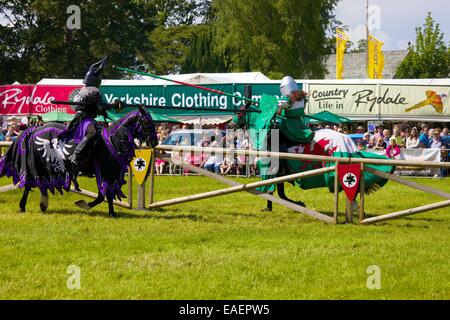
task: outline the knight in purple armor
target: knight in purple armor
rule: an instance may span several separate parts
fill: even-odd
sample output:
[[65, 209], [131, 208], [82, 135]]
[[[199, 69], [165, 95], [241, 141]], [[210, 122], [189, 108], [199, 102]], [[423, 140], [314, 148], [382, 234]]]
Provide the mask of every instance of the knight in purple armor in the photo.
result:
[[101, 103], [101, 94], [99, 90], [101, 83], [101, 72], [104, 68], [106, 64], [107, 56], [91, 66], [88, 71], [83, 81], [85, 85], [76, 96], [74, 100], [83, 104], [76, 106], [76, 112], [75, 116], [69, 125], [66, 132], [60, 137], [67, 140], [73, 140], [77, 146], [69, 159], [72, 165], [72, 172], [74, 177], [77, 177], [78, 165], [85, 151], [86, 147], [92, 143], [96, 136], [98, 131], [98, 125], [95, 119], [98, 115], [102, 115], [106, 117], [107, 106]]

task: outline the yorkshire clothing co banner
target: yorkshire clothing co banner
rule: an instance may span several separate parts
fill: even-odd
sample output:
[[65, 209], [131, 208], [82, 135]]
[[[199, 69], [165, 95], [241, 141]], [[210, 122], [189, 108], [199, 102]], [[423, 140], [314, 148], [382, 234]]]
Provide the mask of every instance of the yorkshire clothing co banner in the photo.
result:
[[450, 87], [446, 86], [406, 85], [363, 84], [309, 84], [309, 94], [308, 113], [311, 114], [326, 111], [349, 117], [363, 117], [382, 120], [385, 119], [420, 118], [433, 117], [434, 119], [450, 117]]
[[[128, 104], [139, 104], [168, 107], [164, 109], [154, 109], [155, 113], [170, 115], [196, 115], [215, 114], [210, 111], [202, 111], [202, 108], [215, 108], [232, 111], [240, 108], [243, 104], [242, 100], [199, 90], [189, 87], [177, 85], [159, 86], [135, 86], [124, 85], [120, 86], [101, 86], [102, 100], [107, 103], [112, 103], [116, 100], [120, 100]], [[54, 111], [59, 111], [74, 114], [74, 107], [52, 104], [53, 100], [72, 101], [81, 86], [50, 85], [7, 85], [0, 87], [0, 115], [26, 115], [41, 114]], [[253, 90], [251, 99], [260, 100], [263, 94], [279, 95], [279, 83], [260, 83], [251, 85]], [[244, 96], [244, 88], [246, 84], [211, 84], [204, 86], [221, 91], [235, 94], [237, 96]], [[185, 108], [185, 110], [172, 110], [171, 106]]]

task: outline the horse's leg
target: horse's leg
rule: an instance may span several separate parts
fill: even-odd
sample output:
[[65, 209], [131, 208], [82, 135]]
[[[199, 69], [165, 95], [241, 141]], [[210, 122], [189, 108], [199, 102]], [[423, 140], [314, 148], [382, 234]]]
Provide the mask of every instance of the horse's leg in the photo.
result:
[[99, 192], [97, 198], [91, 202], [89, 202], [89, 203], [84, 200], [80, 200], [75, 202], [76, 205], [82, 209], [88, 211], [104, 201], [105, 197]]
[[277, 184], [277, 188], [279, 197], [284, 200], [288, 201], [301, 206], [304, 207], [305, 207], [305, 204], [301, 201], [295, 201], [288, 198], [285, 193], [284, 183], [279, 183], [281, 184]]
[[45, 213], [48, 207], [48, 195], [47, 191], [43, 192], [41, 191], [40, 207], [41, 211], [41, 212]]
[[[272, 201], [268, 200], [267, 201], [266, 209], [265, 207], [262, 211], [263, 212], [272, 212], [272, 205], [273, 205]], [[268, 193], [271, 195], [273, 195], [273, 193]]]
[[31, 189], [32, 188], [26, 187], [25, 188], [22, 197], [19, 203], [20, 212], [23, 213], [26, 211], [26, 207], [27, 201], [28, 196]]
[[114, 210], [113, 199], [113, 197], [109, 195], [106, 196], [108, 202], [109, 212], [109, 216], [115, 218], [117, 218], [118, 217]]

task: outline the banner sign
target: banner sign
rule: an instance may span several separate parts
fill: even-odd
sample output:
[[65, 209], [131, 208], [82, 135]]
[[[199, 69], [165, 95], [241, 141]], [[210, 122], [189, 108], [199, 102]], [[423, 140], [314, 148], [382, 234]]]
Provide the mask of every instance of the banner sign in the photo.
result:
[[[170, 85], [166, 86], [102, 86], [101, 89], [105, 102], [112, 103], [118, 99], [126, 103], [133, 104], [140, 104], [162, 106], [168, 106], [166, 110], [154, 110], [155, 113], [169, 115], [192, 115], [197, 114], [203, 108], [216, 108], [233, 111], [240, 108], [244, 103], [242, 100], [212, 93], [189, 87], [178, 85]], [[252, 86], [252, 99], [259, 101], [264, 93], [272, 95], [280, 95], [279, 83], [260, 83], [258, 84], [248, 84]], [[206, 84], [205, 86], [209, 88], [237, 95], [243, 97], [245, 84]], [[186, 108], [184, 110], [171, 110], [169, 106]], [[208, 111], [209, 115], [215, 112]]]
[[[436, 148], [416, 149], [408, 149], [402, 148], [400, 153], [397, 159], [401, 160], [416, 161], [420, 161], [441, 162], [441, 150]], [[395, 174], [399, 175], [408, 176], [431, 176], [439, 174], [440, 168], [430, 168], [400, 167], [396, 167]], [[382, 155], [386, 155], [384, 150], [374, 150], [370, 149], [366, 151]]]
[[336, 84], [309, 84], [309, 97], [308, 114], [314, 114], [323, 111], [329, 111], [338, 114], [348, 116], [373, 116], [374, 119], [386, 117], [390, 118], [411, 116], [415, 117], [422, 116], [443, 116], [450, 117], [450, 87], [440, 86], [435, 87], [422, 85], [386, 85]]
[[348, 36], [341, 30], [337, 29], [336, 32], [336, 79], [343, 79], [344, 65], [344, 58], [346, 49], [346, 45], [348, 40]]
[[[203, 108], [215, 108], [232, 111], [240, 108], [243, 104], [242, 100], [203, 91], [193, 88], [179, 85], [155, 86], [143, 85], [141, 86], [102, 86], [100, 90], [106, 103], [112, 103], [118, 99], [128, 104], [139, 104], [161, 106], [167, 106], [167, 109], [159, 110], [155, 109], [154, 112], [167, 115], [195, 115]], [[72, 100], [81, 86], [49, 85], [6, 85], [0, 87], [0, 115], [20, 115], [41, 114], [53, 111], [60, 111], [74, 114], [73, 107], [62, 105], [55, 105], [50, 102], [54, 100]], [[253, 100], [261, 100], [262, 94], [279, 95], [279, 83], [260, 83], [252, 84]], [[206, 87], [234, 94], [238, 96], [244, 96], [244, 84], [207, 84]], [[170, 106], [186, 108], [186, 110], [171, 110]], [[208, 110], [208, 114], [214, 113]]]
[[75, 112], [70, 106], [52, 104], [52, 100], [72, 100], [81, 86], [59, 86], [37, 85], [6, 85], [4, 86], [0, 86], [0, 115], [19, 115], [42, 114], [54, 111], [59, 111], [74, 114]]
[[339, 182], [346, 194], [349, 200], [352, 201], [355, 199], [357, 194], [359, 190], [359, 185], [361, 173], [361, 164], [338, 164], [338, 176]]
[[369, 34], [368, 47], [368, 72], [369, 78], [374, 79], [381, 79], [384, 66], [384, 55], [382, 51], [383, 42], [382, 42], [370, 35]]
[[150, 163], [152, 155], [152, 150], [150, 149], [143, 149], [141, 150], [135, 150], [135, 156], [132, 160], [130, 165], [133, 173], [138, 184], [138, 185], [142, 185], [145, 181], [150, 165]]

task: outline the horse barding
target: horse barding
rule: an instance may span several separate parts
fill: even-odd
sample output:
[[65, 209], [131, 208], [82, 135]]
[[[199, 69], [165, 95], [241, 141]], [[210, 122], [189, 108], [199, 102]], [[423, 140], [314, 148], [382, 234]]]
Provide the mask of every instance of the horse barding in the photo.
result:
[[77, 190], [79, 188], [74, 174], [80, 172], [96, 179], [98, 190], [97, 198], [89, 203], [82, 200], [75, 203], [83, 209], [89, 210], [107, 199], [109, 207], [109, 213], [110, 217], [116, 217], [113, 204], [114, 199], [126, 198], [120, 188], [126, 183], [125, 176], [130, 162], [134, 156], [137, 146], [134, 139], [145, 142], [147, 146], [155, 147], [158, 142], [152, 117], [141, 106], [136, 111], [129, 112], [117, 122], [106, 128], [101, 128], [83, 155], [83, 159], [79, 164], [77, 172], [73, 172], [69, 158], [75, 148], [76, 144], [80, 142], [88, 125], [96, 120], [89, 118], [85, 119], [78, 127], [73, 137], [68, 137], [66, 125], [51, 123], [41, 126], [30, 127], [18, 136], [17, 140], [11, 145], [4, 157], [0, 159], [0, 176], [12, 177], [14, 184], [24, 189], [23, 195], [19, 203], [20, 211], [25, 212], [29, 192], [34, 188], [39, 188], [41, 195], [40, 206], [42, 213], [48, 209], [48, 191], [54, 194], [55, 190], [63, 194], [63, 190], [69, 193], [72, 183]]
[[[330, 129], [323, 129], [315, 131], [313, 140], [306, 144], [302, 144], [289, 140], [283, 133], [283, 128], [280, 124], [281, 117], [279, 113], [277, 96], [263, 95], [259, 105], [260, 113], [248, 113], [234, 119], [238, 126], [248, 129], [251, 148], [258, 151], [272, 151], [311, 155], [353, 158], [389, 159], [385, 156], [364, 151], [360, 151], [351, 138], [346, 135]], [[261, 157], [257, 159], [257, 165], [263, 180], [303, 172], [334, 165], [335, 164], [311, 160], [287, 160]], [[326, 187], [333, 194], [335, 187], [335, 172], [329, 172], [322, 175], [297, 180], [290, 183], [304, 190]], [[364, 171], [364, 193], [370, 193], [376, 191], [385, 185], [388, 180]], [[289, 199], [285, 194], [284, 183], [257, 188], [260, 192], [273, 194], [276, 190], [280, 198], [305, 207], [303, 202]], [[388, 173], [394, 173], [395, 167], [387, 165], [366, 165], [377, 170]], [[272, 202], [268, 201], [264, 211], [272, 211]], [[344, 189], [339, 183], [339, 192]], [[299, 117], [298, 121], [305, 121]]]

